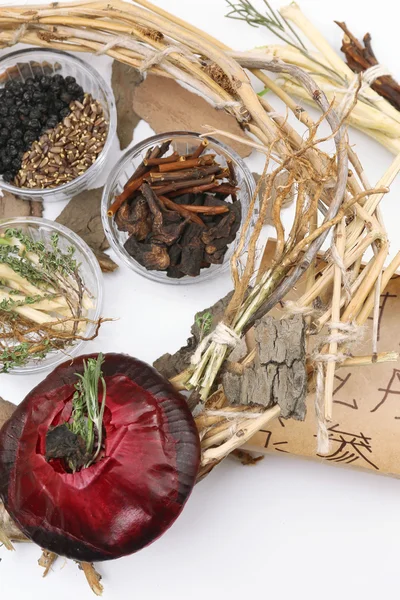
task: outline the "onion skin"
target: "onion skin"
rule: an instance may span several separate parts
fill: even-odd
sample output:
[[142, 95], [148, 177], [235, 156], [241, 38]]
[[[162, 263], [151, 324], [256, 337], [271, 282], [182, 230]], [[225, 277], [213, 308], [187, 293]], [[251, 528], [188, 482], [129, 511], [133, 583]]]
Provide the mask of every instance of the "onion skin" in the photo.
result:
[[195, 423], [183, 397], [154, 369], [141, 361], [121, 354], [106, 354], [102, 368], [107, 387], [106, 409], [104, 420], [106, 435], [105, 457], [88, 468], [76, 473], [66, 473], [54, 463], [45, 461], [45, 437], [49, 428], [70, 418], [76, 373], [83, 373], [83, 360], [97, 355], [84, 356], [60, 365], [26, 397], [0, 431], [0, 496], [7, 510], [25, 535], [43, 548], [75, 560], [89, 562], [110, 560], [136, 552], [163, 534], [179, 515], [195, 483], [200, 459], [200, 444]]

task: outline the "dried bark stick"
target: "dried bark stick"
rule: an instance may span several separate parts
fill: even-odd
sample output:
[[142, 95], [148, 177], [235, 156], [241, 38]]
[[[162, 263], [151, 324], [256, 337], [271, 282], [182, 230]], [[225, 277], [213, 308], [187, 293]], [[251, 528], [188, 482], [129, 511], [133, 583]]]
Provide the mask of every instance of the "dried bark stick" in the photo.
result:
[[157, 193], [157, 196], [166, 207], [177, 212], [185, 218], [189, 218], [193, 222], [205, 228], [205, 225], [201, 218], [193, 212], [186, 209], [180, 205], [177, 204], [165, 196], [161, 194]]
[[[371, 41], [371, 35], [367, 32], [363, 39], [364, 47], [348, 29], [344, 22], [334, 21], [343, 30], [344, 34], [341, 50], [346, 55], [347, 64], [353, 72], [358, 73], [365, 71], [371, 67], [379, 64], [377, 59], [373, 51]], [[391, 76], [387, 75], [378, 78], [371, 84], [371, 88], [388, 101], [393, 106], [400, 111], [400, 86]]]

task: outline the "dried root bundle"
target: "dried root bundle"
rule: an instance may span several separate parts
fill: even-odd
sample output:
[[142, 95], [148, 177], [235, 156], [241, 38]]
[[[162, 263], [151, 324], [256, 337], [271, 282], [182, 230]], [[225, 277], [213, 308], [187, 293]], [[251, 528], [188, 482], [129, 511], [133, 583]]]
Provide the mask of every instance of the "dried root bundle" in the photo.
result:
[[[229, 17], [242, 20], [253, 26], [265, 27], [287, 44], [268, 45], [246, 53], [231, 53], [242, 63], [267, 55], [303, 69], [312, 76], [342, 116], [346, 114], [346, 122], [359, 129], [397, 155], [400, 149], [399, 87], [385, 67], [380, 66], [371, 48], [371, 38], [368, 33], [364, 38], [364, 48], [349, 31], [344, 23], [336, 22], [344, 32], [342, 49], [345, 54], [347, 62], [334, 50], [320, 32], [304, 14], [294, 1], [275, 12], [266, 2], [262, 13], [248, 0], [240, 0], [236, 2], [228, 2], [231, 7]], [[287, 95], [294, 96], [307, 104], [315, 105], [315, 101], [288, 73], [283, 73], [269, 88], [287, 102]], [[348, 113], [348, 107], [356, 88], [360, 88], [356, 102], [352, 110]]]
[[[218, 327], [203, 339], [185, 370], [172, 380], [179, 388], [195, 390], [190, 401], [204, 409], [197, 419], [203, 450], [202, 475], [281, 412], [279, 404], [271, 407], [229, 407], [218, 377], [231, 351], [262, 316], [287, 300], [287, 296], [302, 276], [307, 282], [306, 292], [286, 309], [306, 319], [308, 341], [314, 333], [320, 336], [316, 349], [308, 351], [308, 388], [317, 390], [316, 408], [319, 419], [319, 440], [322, 447], [327, 445], [326, 420], [331, 419], [333, 374], [337, 367], [351, 360], [356, 364], [392, 359], [395, 355], [378, 355], [376, 327], [371, 357], [353, 357], [349, 348], [359, 334], [360, 328], [372, 312], [376, 324], [380, 294], [400, 263], [400, 254], [385, 268], [388, 251], [388, 242], [380, 211], [380, 203], [400, 168], [400, 159], [396, 158], [389, 170], [375, 186], [370, 184], [357, 157], [349, 146], [344, 123], [355, 115], [361, 84], [356, 86], [339, 116], [323, 91], [322, 80], [315, 81], [306, 70], [263, 52], [236, 53], [203, 32], [143, 0], [128, 4], [117, 1], [112, 3], [93, 2], [32, 7], [7, 7], [0, 9], [0, 42], [4, 47], [20, 42], [65, 50], [105, 53], [144, 72], [149, 71], [181, 81], [201, 93], [217, 108], [226, 110], [236, 117], [244, 132], [240, 140], [264, 153], [266, 161], [263, 176], [264, 192], [258, 200], [259, 185], [237, 251], [231, 260], [235, 289]], [[249, 70], [267, 87], [276, 92], [307, 130], [302, 137], [266, 100], [255, 93], [245, 69]], [[274, 259], [257, 261], [258, 241], [271, 198], [275, 198], [272, 212], [277, 241]], [[272, 71], [296, 86], [295, 93], [318, 105], [323, 115], [317, 122], [268, 76]], [[281, 218], [281, 207], [290, 187], [295, 188], [295, 215], [290, 232], [285, 232]], [[318, 254], [331, 231], [333, 242], [323, 262], [317, 259]], [[332, 139], [336, 148], [331, 154], [321, 151], [321, 143]], [[288, 184], [276, 188], [275, 182], [283, 172], [288, 173]], [[322, 122], [327, 122], [332, 132], [324, 137], [318, 132]], [[255, 354], [252, 350], [239, 364], [251, 364]], [[362, 267], [363, 257], [370, 247], [374, 256]], [[247, 253], [243, 256], [244, 240], [250, 231], [250, 242]], [[385, 117], [399, 124], [399, 117], [389, 113]], [[370, 91], [362, 89], [369, 102]], [[375, 129], [374, 137], [383, 136]]]

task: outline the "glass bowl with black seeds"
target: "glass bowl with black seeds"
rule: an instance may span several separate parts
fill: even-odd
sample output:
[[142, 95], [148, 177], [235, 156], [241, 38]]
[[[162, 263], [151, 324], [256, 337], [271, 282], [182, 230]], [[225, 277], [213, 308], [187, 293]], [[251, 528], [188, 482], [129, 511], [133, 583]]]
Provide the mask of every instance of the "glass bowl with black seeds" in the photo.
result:
[[28, 200], [41, 200], [47, 202], [66, 200], [92, 186], [102, 171], [116, 131], [116, 108], [112, 90], [95, 69], [81, 59], [61, 51], [34, 48], [10, 53], [0, 59], [0, 188]]
[[[188, 284], [213, 279], [228, 269], [231, 257], [238, 244], [243, 225], [246, 221], [256, 186], [250, 170], [238, 154], [225, 144], [211, 137], [205, 138], [194, 132], [170, 132], [149, 138], [128, 150], [114, 167], [104, 188], [102, 200], [102, 221], [109, 242], [121, 261], [137, 273], [153, 281], [170, 284]], [[241, 252], [245, 252], [253, 227], [251, 219]]]

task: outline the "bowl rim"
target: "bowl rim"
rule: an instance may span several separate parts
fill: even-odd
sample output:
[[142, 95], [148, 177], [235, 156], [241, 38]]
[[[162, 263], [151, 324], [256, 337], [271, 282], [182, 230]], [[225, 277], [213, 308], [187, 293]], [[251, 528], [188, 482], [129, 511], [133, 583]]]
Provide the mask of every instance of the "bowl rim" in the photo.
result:
[[[207, 282], [211, 281], [218, 276], [225, 273], [229, 268], [230, 264], [229, 260], [218, 266], [219, 268], [211, 273], [204, 273], [204, 276], [192, 277], [187, 276], [180, 279], [167, 278], [163, 279], [156, 274], [159, 272], [147, 270], [145, 274], [140, 268], [140, 265], [133, 259], [128, 258], [122, 251], [119, 244], [114, 238], [110, 225], [110, 219], [113, 217], [108, 217], [108, 199], [112, 186], [115, 185], [117, 175], [122, 166], [132, 154], [140, 154], [146, 146], [153, 142], [156, 143], [164, 139], [190, 136], [199, 140], [206, 139], [222, 149], [226, 153], [240, 166], [244, 174], [250, 190], [250, 195], [254, 194], [256, 190], [256, 183], [250, 169], [241, 156], [233, 149], [230, 146], [208, 134], [190, 131], [178, 130], [177, 131], [165, 132], [148, 137], [130, 148], [122, 155], [112, 168], [103, 189], [101, 204], [101, 216], [104, 230], [109, 243], [119, 259], [132, 270], [139, 275], [157, 283], [169, 285], [191, 285], [203, 282]], [[242, 220], [240, 231], [244, 221]]]
[[105, 145], [94, 163], [82, 174], [71, 181], [54, 188], [35, 190], [19, 188], [8, 183], [0, 178], [0, 188], [17, 195], [20, 194], [29, 195], [32, 201], [37, 200], [45, 200], [55, 194], [61, 192], [66, 193], [78, 183], [84, 180], [99, 160], [103, 160], [112, 145], [116, 130], [117, 120], [116, 102], [112, 88], [105, 80], [99, 72], [87, 62], [80, 58], [66, 51], [49, 48], [33, 47], [19, 50], [8, 53], [0, 58], [0, 68], [4, 61], [10, 58], [22, 55], [34, 54], [40, 52], [51, 55], [58, 56], [63, 56], [77, 63], [82, 70], [87, 70], [91, 76], [95, 78], [103, 90], [107, 100], [109, 112], [109, 125]]
[[[7, 226], [12, 227], [19, 224], [31, 225], [45, 225], [56, 232], [60, 233], [74, 244], [85, 257], [87, 262], [93, 273], [96, 289], [91, 291], [95, 296], [96, 305], [94, 314], [89, 325], [88, 334], [91, 335], [91, 330], [95, 330], [97, 321], [101, 318], [104, 298], [104, 281], [100, 266], [93, 251], [84, 240], [73, 231], [61, 224], [45, 218], [28, 216], [26, 217], [12, 217], [0, 219], [0, 228]], [[71, 356], [76, 356], [89, 340], [79, 340], [76, 344], [72, 345], [66, 352], [59, 350], [54, 352], [54, 358], [50, 363], [45, 365], [39, 362], [35, 365], [18, 367], [10, 370], [8, 374], [27, 374], [27, 375], [41, 372], [52, 369], [66, 360]]]

